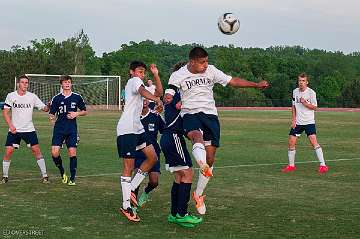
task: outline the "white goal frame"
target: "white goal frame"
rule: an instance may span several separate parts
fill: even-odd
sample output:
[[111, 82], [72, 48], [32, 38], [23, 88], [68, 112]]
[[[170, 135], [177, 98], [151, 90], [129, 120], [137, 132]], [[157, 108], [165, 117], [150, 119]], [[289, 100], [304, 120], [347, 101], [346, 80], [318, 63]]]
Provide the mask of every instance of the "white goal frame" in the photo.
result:
[[[118, 83], [118, 100], [117, 105], [118, 103], [118, 109], [121, 110], [121, 76], [115, 75], [68, 75], [70, 76], [74, 79], [73, 80], [77, 78], [103, 78], [105, 82], [106, 79], [106, 109], [109, 109], [109, 78], [113, 78], [117, 79]], [[24, 74], [29, 77], [29, 78], [39, 76], [39, 77], [43, 76], [44, 77], [49, 77], [58, 78], [62, 75], [42, 74]], [[16, 91], [17, 85], [17, 77], [15, 77], [14, 88], [15, 92]], [[56, 84], [59, 84], [57, 80]], [[60, 84], [59, 86], [59, 91], [60, 89]], [[108, 79], [105, 78], [108, 77]]]

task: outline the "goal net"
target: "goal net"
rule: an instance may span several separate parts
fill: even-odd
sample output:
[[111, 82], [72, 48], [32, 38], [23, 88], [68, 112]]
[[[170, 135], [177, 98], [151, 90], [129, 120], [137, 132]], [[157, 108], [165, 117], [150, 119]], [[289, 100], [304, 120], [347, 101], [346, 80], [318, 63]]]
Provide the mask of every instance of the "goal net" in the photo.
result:
[[[84, 98], [88, 108], [93, 109], [120, 109], [120, 104], [121, 80], [120, 76], [84, 75], [70, 75], [72, 78], [72, 91], [78, 93]], [[45, 103], [52, 99], [52, 97], [60, 93], [61, 91], [59, 80], [60, 75], [31, 74], [25, 74], [30, 78], [28, 91], [34, 93]], [[15, 83], [15, 89], [16, 87], [16, 81]]]

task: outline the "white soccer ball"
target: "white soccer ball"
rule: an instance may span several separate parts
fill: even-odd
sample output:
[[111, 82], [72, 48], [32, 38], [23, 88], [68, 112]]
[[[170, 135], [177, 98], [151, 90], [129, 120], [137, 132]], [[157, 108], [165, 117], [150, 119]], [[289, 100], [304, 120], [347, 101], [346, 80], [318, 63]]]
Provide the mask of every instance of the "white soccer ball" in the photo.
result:
[[231, 35], [235, 33], [239, 30], [240, 26], [240, 22], [236, 16], [234, 14], [230, 13], [225, 13], [219, 17], [218, 22], [218, 27], [220, 31], [224, 34], [229, 35]]

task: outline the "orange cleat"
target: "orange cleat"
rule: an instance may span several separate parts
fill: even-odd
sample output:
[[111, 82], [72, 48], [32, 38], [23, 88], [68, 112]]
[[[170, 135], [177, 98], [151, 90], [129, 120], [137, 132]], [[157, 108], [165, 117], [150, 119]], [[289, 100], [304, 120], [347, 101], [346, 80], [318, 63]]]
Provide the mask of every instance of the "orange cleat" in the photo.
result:
[[130, 207], [126, 209], [125, 209], [121, 207], [119, 210], [129, 221], [138, 222], [140, 221], [140, 219], [136, 213], [134, 213], [134, 211]]
[[206, 196], [205, 195], [199, 196], [196, 195], [195, 190], [192, 195], [192, 197], [196, 204], [196, 208], [199, 214], [204, 215], [206, 212], [206, 207], [204, 201]]

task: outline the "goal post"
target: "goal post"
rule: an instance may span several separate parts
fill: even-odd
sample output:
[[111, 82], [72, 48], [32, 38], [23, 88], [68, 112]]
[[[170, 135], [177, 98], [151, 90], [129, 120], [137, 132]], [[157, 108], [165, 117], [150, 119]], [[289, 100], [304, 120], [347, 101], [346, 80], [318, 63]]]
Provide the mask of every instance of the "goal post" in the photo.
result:
[[[72, 78], [72, 89], [73, 91], [82, 95], [87, 105], [90, 109], [121, 109], [121, 99], [120, 95], [121, 91], [121, 77], [112, 75], [70, 75]], [[59, 81], [59, 77], [62, 75], [34, 74], [24, 74], [30, 79], [28, 91], [34, 93], [45, 103], [52, 99], [52, 97], [60, 93], [61, 91], [61, 87]], [[17, 79], [15, 77], [15, 90], [16, 88], [16, 83]]]

